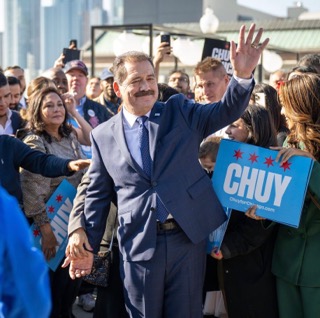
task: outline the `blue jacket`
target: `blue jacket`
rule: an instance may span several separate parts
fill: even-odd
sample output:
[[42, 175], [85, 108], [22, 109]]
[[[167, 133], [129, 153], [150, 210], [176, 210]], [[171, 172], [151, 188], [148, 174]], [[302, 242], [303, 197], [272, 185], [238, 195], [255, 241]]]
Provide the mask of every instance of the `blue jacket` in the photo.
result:
[[121, 112], [116, 115], [92, 131], [92, 146], [93, 160], [88, 172], [91, 182], [88, 188], [85, 203], [85, 226], [90, 244], [97, 250], [103, 235], [111, 200], [115, 191], [117, 195], [119, 226], [118, 235], [119, 247], [125, 261], [146, 261], [151, 259], [156, 247], [156, 198], [157, 194], [190, 240], [194, 243], [198, 243], [204, 239], [225, 220], [225, 215], [211, 184], [211, 180], [207, 177], [198, 160], [199, 143], [207, 136], [238, 119], [248, 104], [253, 85], [246, 91], [236, 80], [232, 79], [221, 102], [207, 105], [196, 104], [187, 99], [181, 94], [172, 96], [166, 103], [156, 102], [151, 111], [149, 118], [149, 125], [150, 154], [153, 162], [153, 167], [150, 179], [132, 157], [127, 146], [124, 132]]
[[68, 159], [62, 159], [52, 155], [47, 155], [40, 151], [34, 150], [29, 147], [20, 140], [8, 135], [0, 135], [0, 183], [9, 193], [18, 199], [19, 203], [22, 204], [22, 193], [20, 181], [19, 168], [21, 167], [33, 173], [39, 173], [47, 177], [57, 177], [63, 175], [72, 175], [67, 166], [70, 160]]
[[27, 223], [20, 210], [16, 200], [7, 193], [4, 189], [0, 187], [0, 222], [1, 226], [0, 239], [0, 318], [31, 318], [38, 317], [45, 318], [49, 317], [51, 306], [51, 301], [49, 283], [48, 268], [42, 253], [33, 247], [31, 234]]

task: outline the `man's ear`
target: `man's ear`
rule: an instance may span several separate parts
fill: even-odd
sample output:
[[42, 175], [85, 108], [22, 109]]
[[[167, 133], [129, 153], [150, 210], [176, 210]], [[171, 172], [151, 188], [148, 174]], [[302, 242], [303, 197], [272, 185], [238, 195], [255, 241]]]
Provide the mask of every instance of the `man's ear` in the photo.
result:
[[119, 85], [115, 80], [113, 83], [113, 88], [115, 92], [117, 97], [120, 98], [121, 98], [120, 86]]

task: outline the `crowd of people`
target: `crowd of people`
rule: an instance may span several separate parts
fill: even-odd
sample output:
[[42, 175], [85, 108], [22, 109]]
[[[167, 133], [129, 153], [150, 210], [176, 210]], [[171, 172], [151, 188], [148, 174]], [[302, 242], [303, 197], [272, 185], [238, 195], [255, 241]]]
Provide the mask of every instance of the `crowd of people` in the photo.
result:
[[[254, 23], [248, 30], [241, 26], [237, 45], [231, 41], [230, 56], [234, 74], [230, 78], [221, 61], [207, 56], [195, 66], [192, 77], [183, 70], [174, 70], [169, 74], [167, 83], [158, 83], [161, 63], [172, 50], [169, 43], [161, 43], [153, 59], [144, 53], [132, 51], [116, 57], [111, 68], [105, 68], [98, 77], [89, 77], [88, 68], [82, 60], [73, 60], [63, 65], [63, 56], [59, 57], [52, 67], [27, 83], [21, 66], [9, 66], [0, 71], [0, 217], [6, 227], [0, 249], [5, 261], [0, 269], [0, 317], [34, 317], [67, 318], [75, 317], [72, 311], [75, 300], [86, 311], [93, 311], [93, 318], [163, 317], [296, 318], [318, 317], [320, 310], [320, 274], [317, 251], [320, 244], [320, 74], [320, 54], [310, 54], [302, 57], [294, 68], [270, 74], [269, 83], [255, 83], [253, 72], [269, 39], [263, 39], [263, 29], [256, 30]], [[220, 248], [205, 253], [208, 235], [226, 220], [225, 212], [216, 195], [211, 182], [221, 138], [278, 150], [277, 160], [283, 161], [297, 155], [311, 158], [314, 163], [303, 207], [300, 225], [297, 229], [256, 216], [257, 206], [249, 207], [246, 213], [233, 210]], [[51, 207], [47, 207], [47, 201], [65, 179], [77, 190], [67, 224], [68, 242], [65, 254], [55, 271], [45, 265], [58, 256], [59, 240], [50, 220]], [[112, 239], [113, 260], [108, 287], [94, 286], [85, 281], [85, 276], [91, 273], [94, 253], [108, 248]], [[14, 244], [18, 245], [26, 259], [19, 258], [27, 278], [17, 276], [17, 266], [13, 256]], [[41, 251], [34, 249], [27, 229], [32, 223], [41, 237]], [[28, 289], [34, 293], [34, 297], [24, 297], [23, 288]]]

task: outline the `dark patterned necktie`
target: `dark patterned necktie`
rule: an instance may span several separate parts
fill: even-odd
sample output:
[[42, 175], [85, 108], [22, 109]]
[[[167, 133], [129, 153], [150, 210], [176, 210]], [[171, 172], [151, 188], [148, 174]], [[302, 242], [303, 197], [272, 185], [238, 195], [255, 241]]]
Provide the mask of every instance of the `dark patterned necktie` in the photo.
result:
[[[147, 116], [142, 116], [137, 118], [137, 122], [139, 123], [139, 145], [141, 154], [142, 164], [142, 168], [146, 174], [150, 177], [151, 177], [151, 168], [152, 164], [150, 155], [149, 146], [149, 137], [148, 130], [145, 125], [145, 123], [148, 118]], [[158, 220], [163, 223], [167, 218], [168, 217], [168, 213], [165, 207], [157, 195], [156, 202], [157, 205], [156, 210], [156, 215]]]

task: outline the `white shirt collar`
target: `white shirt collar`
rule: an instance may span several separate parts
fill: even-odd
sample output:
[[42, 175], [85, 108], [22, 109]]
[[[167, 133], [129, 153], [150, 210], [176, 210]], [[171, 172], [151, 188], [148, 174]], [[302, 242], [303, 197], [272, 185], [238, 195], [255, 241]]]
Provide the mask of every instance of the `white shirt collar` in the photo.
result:
[[[136, 122], [136, 119], [141, 116], [139, 116], [132, 114], [127, 110], [125, 106], [123, 108], [123, 115], [125, 119], [130, 127], [131, 129]], [[151, 111], [151, 109], [149, 112], [144, 115], [145, 116], [147, 116], [149, 118]]]
[[7, 110], [7, 118], [8, 120], [11, 119], [12, 114], [12, 110], [8, 107]]

